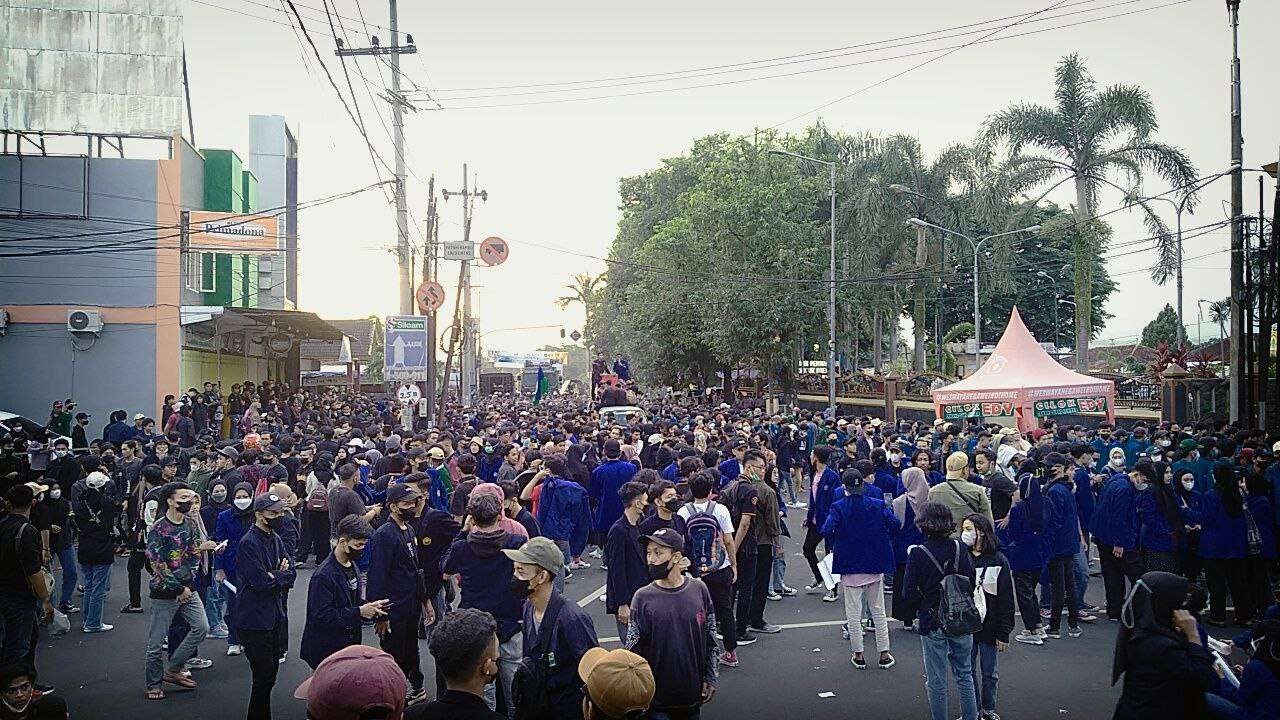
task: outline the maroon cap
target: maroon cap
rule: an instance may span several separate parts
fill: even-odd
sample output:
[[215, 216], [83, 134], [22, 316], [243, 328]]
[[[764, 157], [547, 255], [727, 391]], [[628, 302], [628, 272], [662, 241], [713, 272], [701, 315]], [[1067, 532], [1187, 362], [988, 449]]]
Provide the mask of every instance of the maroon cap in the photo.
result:
[[379, 716], [391, 720], [401, 720], [404, 712], [407, 684], [405, 676], [390, 655], [380, 650], [364, 645], [352, 645], [336, 652], [321, 662], [311, 677], [298, 686], [293, 697], [307, 701], [307, 717], [311, 720], [356, 720], [375, 708], [386, 708], [387, 714]]

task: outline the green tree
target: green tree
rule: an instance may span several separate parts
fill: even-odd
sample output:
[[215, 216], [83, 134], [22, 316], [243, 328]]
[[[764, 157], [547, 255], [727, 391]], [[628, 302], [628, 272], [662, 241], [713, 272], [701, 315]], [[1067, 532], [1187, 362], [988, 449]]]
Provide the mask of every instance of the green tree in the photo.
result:
[[1164, 307], [1151, 322], [1144, 327], [1141, 336], [1141, 344], [1150, 347], [1154, 347], [1161, 342], [1165, 342], [1170, 346], [1176, 345], [1178, 338], [1178, 320], [1176, 312], [1170, 304], [1166, 303]]
[[371, 323], [373, 327], [372, 331], [370, 357], [368, 364], [362, 371], [362, 377], [372, 383], [384, 383], [383, 375], [384, 365], [384, 343], [385, 335], [381, 318], [376, 315], [371, 315], [367, 318]]
[[562, 310], [567, 309], [569, 305], [576, 303], [583, 305], [585, 318], [583, 335], [588, 348], [597, 347], [592, 334], [592, 312], [605, 281], [605, 275], [592, 275], [588, 273], [580, 273], [573, 276], [572, 281], [564, 286], [570, 293], [560, 297], [554, 302]]
[[[1094, 276], [1092, 259], [1105, 249], [1094, 217], [1103, 185], [1118, 187], [1144, 214], [1144, 219], [1158, 238], [1161, 259], [1152, 275], [1158, 282], [1167, 278], [1176, 255], [1170, 234], [1152, 209], [1138, 199], [1145, 172], [1153, 172], [1177, 188], [1187, 186], [1195, 179], [1196, 171], [1184, 150], [1152, 139], [1157, 127], [1155, 108], [1146, 90], [1132, 85], [1112, 85], [1099, 91], [1078, 54], [1070, 54], [1056, 68], [1054, 107], [1021, 102], [989, 117], [985, 124], [985, 137], [990, 140], [1007, 140], [1012, 154], [1021, 157], [1023, 149], [1039, 149], [1041, 154], [1024, 156], [1019, 162], [1044, 173], [1044, 181], [1057, 180], [1044, 194], [1070, 179], [1074, 183], [1076, 223], [1086, 231], [1077, 235], [1074, 281], [1076, 300], [1076, 368], [1082, 371], [1088, 367], [1088, 348]], [[1118, 177], [1126, 186], [1117, 185], [1110, 177]]]

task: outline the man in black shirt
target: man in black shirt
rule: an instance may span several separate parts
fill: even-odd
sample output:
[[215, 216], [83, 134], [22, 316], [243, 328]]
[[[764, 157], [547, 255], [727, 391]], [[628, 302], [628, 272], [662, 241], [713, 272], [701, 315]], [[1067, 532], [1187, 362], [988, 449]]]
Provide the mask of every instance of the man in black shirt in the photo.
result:
[[32, 633], [36, 625], [37, 608], [35, 599], [41, 602], [41, 614], [47, 622], [53, 615], [50, 592], [42, 567], [42, 545], [39, 533], [29, 519], [36, 492], [28, 485], [15, 485], [6, 495], [11, 510], [0, 516], [0, 665], [15, 663], [27, 657], [31, 648]]
[[430, 642], [430, 651], [444, 676], [448, 689], [435, 701], [407, 708], [403, 720], [506, 720], [504, 716], [490, 709], [484, 701], [485, 688], [496, 680], [499, 674], [499, 645], [496, 632], [498, 624], [489, 613], [474, 609], [461, 609], [447, 614], [435, 624]]

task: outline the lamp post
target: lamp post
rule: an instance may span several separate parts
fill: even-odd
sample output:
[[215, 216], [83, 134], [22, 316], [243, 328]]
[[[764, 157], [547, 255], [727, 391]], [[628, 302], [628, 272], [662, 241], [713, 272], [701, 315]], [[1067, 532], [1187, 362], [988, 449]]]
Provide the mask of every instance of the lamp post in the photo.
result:
[[1056, 359], [1059, 345], [1059, 332], [1058, 301], [1059, 301], [1057, 280], [1044, 271], [1038, 271], [1036, 275], [1044, 278], [1049, 281], [1053, 288], [1054, 294], [1053, 309], [1054, 339], [1054, 355]]
[[836, 263], [835, 236], [836, 183], [836, 166], [834, 162], [826, 161], [778, 149], [770, 149], [770, 154], [787, 156], [796, 159], [827, 166], [830, 174], [830, 224], [829, 251], [828, 304], [827, 312], [828, 326], [827, 370], [828, 380], [828, 414], [832, 420], [836, 417]]
[[1034, 233], [1040, 231], [1040, 225], [1036, 225], [986, 236], [976, 240], [962, 233], [913, 217], [906, 222], [915, 227], [931, 227], [945, 233], [965, 239], [971, 245], [973, 252], [973, 273], [972, 277], [973, 289], [975, 353], [975, 371], [981, 364], [981, 346], [979, 300], [978, 277], [978, 261], [981, 248], [987, 241], [995, 238], [1024, 233]]
[[[941, 277], [945, 270], [945, 234], [940, 236], [939, 263], [939, 278], [937, 302], [934, 314], [934, 334], [937, 368], [942, 369], [942, 331], [941, 327], [942, 285]], [[908, 195], [920, 200], [929, 202], [941, 210], [947, 210], [947, 206], [943, 201], [898, 183], [888, 184], [888, 190], [900, 195]], [[917, 261], [919, 269], [923, 269], [923, 262], [927, 256], [925, 249], [926, 227], [917, 225]], [[913, 203], [916, 215], [925, 215], [925, 208], [918, 203]], [[924, 369], [923, 358], [917, 358], [920, 369]]]

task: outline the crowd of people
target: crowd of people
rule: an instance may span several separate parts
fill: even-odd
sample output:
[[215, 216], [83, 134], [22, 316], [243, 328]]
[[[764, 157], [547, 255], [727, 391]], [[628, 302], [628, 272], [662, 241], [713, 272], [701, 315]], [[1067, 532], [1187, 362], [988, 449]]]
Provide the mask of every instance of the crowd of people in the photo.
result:
[[[95, 440], [71, 398], [52, 405], [49, 439], [0, 435], [0, 633], [0, 718], [66, 717], [66, 703], [37, 679], [36, 634], [66, 629], [77, 614], [81, 633], [109, 633], [107, 602], [115, 560], [126, 562], [127, 597], [120, 613], [148, 613], [143, 695], [150, 701], [197, 688], [213, 645], [247, 661], [251, 686], [247, 718], [269, 718], [278, 669], [292, 651], [315, 672], [297, 691], [312, 718], [694, 718], [714, 698], [721, 670], [753, 662], [738, 651], [784, 629], [766, 618], [771, 603], [802, 594], [843, 606], [851, 667], [893, 669], [890, 622], [919, 637], [930, 717], [944, 720], [952, 686], [964, 720], [998, 720], [999, 656], [1014, 642], [1038, 649], [1094, 631], [1116, 634], [1113, 682], [1123, 682], [1116, 718], [1280, 718], [1280, 612], [1275, 592], [1280, 489], [1280, 442], [1260, 431], [1220, 423], [1082, 427], [1048, 421], [1030, 433], [973, 420], [887, 423], [870, 417], [832, 419], [794, 407], [788, 413], [638, 400], [648, 416], [602, 419], [586, 398], [495, 396], [472, 406], [449, 405], [439, 428], [402, 415], [395, 402], [331, 390], [299, 391], [277, 382], [222, 388], [209, 383], [167, 400], [158, 420], [117, 410]], [[605, 566], [604, 607], [615, 618], [618, 649], [606, 651], [588, 612], [564, 597], [565, 582], [596, 561]], [[813, 580], [801, 589], [787, 586], [785, 546], [794, 532]], [[289, 593], [305, 593], [305, 618], [289, 617]], [[1225, 643], [1209, 638], [1204, 625], [1241, 631]], [[1084, 591], [1098, 577], [1103, 605], [1088, 605]], [[436, 672], [427, 679], [419, 652], [424, 639]], [[630, 384], [625, 361], [613, 367], [623, 388]], [[290, 624], [302, 626], [300, 646], [290, 648]]]

